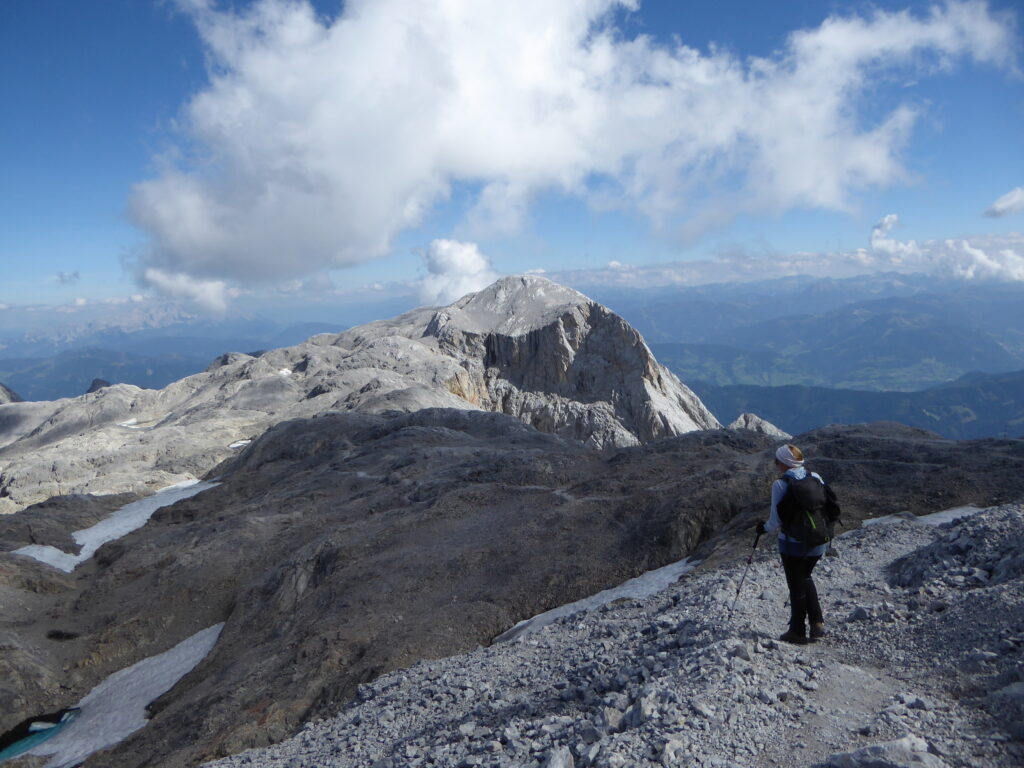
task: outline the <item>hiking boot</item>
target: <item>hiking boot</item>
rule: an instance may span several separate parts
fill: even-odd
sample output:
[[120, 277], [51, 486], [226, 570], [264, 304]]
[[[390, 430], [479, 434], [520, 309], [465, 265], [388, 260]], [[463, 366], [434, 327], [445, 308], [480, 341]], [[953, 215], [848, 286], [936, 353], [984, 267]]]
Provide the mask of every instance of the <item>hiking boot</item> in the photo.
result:
[[779, 637], [781, 641], [793, 644], [805, 644], [808, 642], [805, 635], [794, 630], [790, 629]]
[[827, 636], [827, 633], [823, 622], [819, 622], [810, 624], [810, 641], [814, 642]]

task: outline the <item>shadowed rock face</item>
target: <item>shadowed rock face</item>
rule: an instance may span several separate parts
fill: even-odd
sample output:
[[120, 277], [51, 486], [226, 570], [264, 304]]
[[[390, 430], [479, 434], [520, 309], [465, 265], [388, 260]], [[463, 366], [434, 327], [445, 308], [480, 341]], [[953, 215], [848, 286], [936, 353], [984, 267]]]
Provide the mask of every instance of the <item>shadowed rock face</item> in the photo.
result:
[[22, 402], [22, 398], [13, 391], [1, 383], [0, 384], [0, 404], [13, 403]]
[[[135, 765], [151, 755], [170, 766], [283, 738], [310, 716], [328, 713], [353, 695], [356, 685], [394, 667], [484, 644], [517, 621], [669, 561], [730, 514], [729, 504], [712, 504], [699, 520], [677, 524], [676, 489], [681, 476], [706, 473], [704, 464], [679, 469], [667, 454], [657, 475], [639, 453], [604, 455], [576, 442], [541, 433], [508, 416], [475, 411], [429, 410], [406, 415], [333, 414], [278, 425], [222, 469], [223, 485], [157, 512], [146, 527], [100, 549], [94, 558], [57, 584], [25, 650], [53, 663], [46, 678], [67, 687], [48, 691], [51, 696], [76, 700], [106, 674], [161, 651], [202, 628], [228, 619], [218, 646], [200, 668], [160, 703], [146, 737], [102, 758], [103, 766]], [[760, 438], [723, 432], [702, 439], [710, 455], [760, 450]], [[10, 691], [0, 710], [22, 713], [40, 692]], [[0, 563], [16, 572], [48, 570], [19, 556], [0, 555]], [[45, 642], [46, 632], [57, 629], [77, 637], [61, 643]], [[23, 603], [38, 599], [19, 581]], [[0, 519], [0, 534], [20, 516]], [[747, 472], [734, 481], [749, 486], [754, 478]]]
[[94, 378], [91, 383], [86, 392], [88, 394], [95, 392], [107, 387], [111, 386], [110, 382], [99, 378]]
[[335, 335], [319, 335], [300, 345], [254, 356], [232, 353], [221, 356], [205, 371], [155, 391], [119, 384], [76, 398], [44, 403], [17, 403], [0, 406], [0, 512], [10, 512], [55, 495], [73, 493], [149, 492], [177, 481], [199, 477], [233, 454], [232, 444], [258, 436], [274, 423], [334, 411], [377, 413], [439, 407], [507, 413], [539, 429], [601, 447], [621, 446], [720, 425], [693, 394], [655, 360], [638, 334], [618, 316], [576, 292], [538, 277], [507, 278], [444, 309], [422, 309]]
[[[288, 736], [307, 718], [331, 713], [355, 694], [357, 684], [388, 670], [484, 644], [519, 620], [602, 589], [702, 548], [713, 562], [748, 548], [753, 521], [766, 517], [775, 440], [752, 432], [706, 431], [604, 453], [540, 432], [504, 415], [445, 409], [386, 415], [339, 413], [279, 424], [218, 470], [221, 486], [158, 511], [147, 526], [104, 547], [70, 577], [23, 558], [0, 553], [4, 611], [0, 628], [36, 666], [34, 679], [0, 683], [0, 728], [73, 704], [108, 673], [165, 650], [202, 628], [226, 620], [220, 641], [205, 662], [154, 705], [150, 726], [114, 750], [91, 759], [94, 766], [181, 766]], [[815, 468], [837, 488], [848, 524], [870, 516], [1024, 497], [1024, 441], [990, 440], [961, 444], [893, 425], [822, 429], [796, 438]], [[0, 541], [13, 538], [7, 529], [21, 514], [0, 519]], [[54, 629], [76, 637], [57, 642], [46, 638]]]

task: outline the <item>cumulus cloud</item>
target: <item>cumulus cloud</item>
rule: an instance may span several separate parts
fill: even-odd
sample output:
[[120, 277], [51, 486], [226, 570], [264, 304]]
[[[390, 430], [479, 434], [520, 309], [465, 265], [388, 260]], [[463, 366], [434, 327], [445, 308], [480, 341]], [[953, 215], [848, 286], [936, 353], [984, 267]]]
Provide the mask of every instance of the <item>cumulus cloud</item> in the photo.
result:
[[1003, 195], [992, 204], [986, 211], [986, 215], [990, 217], [1000, 217], [1017, 213], [1024, 211], [1024, 187], [1018, 187]]
[[609, 264], [606, 268], [554, 274], [552, 278], [560, 282], [577, 286], [651, 287], [669, 285], [695, 285], [724, 282], [761, 280], [777, 277], [801, 275], [840, 278], [876, 272], [919, 273], [964, 280], [1024, 281], [1024, 234], [988, 235], [927, 241], [899, 240], [892, 233], [899, 223], [898, 215], [889, 214], [874, 226], [870, 234], [868, 247], [844, 252], [751, 253], [734, 249], [715, 258], [634, 267], [622, 269]]
[[449, 304], [468, 293], [480, 290], [496, 280], [499, 276], [492, 268], [490, 262], [480, 251], [476, 244], [443, 239], [433, 240], [423, 256], [429, 273], [421, 282], [419, 288], [420, 299], [426, 304], [433, 305]]
[[639, 0], [348, 0], [336, 19], [319, 18], [306, 0], [260, 0], [235, 10], [222, 10], [211, 0], [178, 0], [194, 19], [209, 60], [209, 83], [183, 109], [181, 146], [159, 159], [159, 173], [134, 187], [129, 206], [133, 220], [151, 236], [137, 267], [151, 285], [184, 284], [207, 295], [221, 279], [249, 283], [300, 277], [323, 268], [356, 264], [386, 254], [398, 232], [419, 224], [458, 188], [471, 198], [461, 224], [469, 231], [516, 230], [528, 215], [531, 201], [546, 190], [579, 196], [595, 207], [637, 210], [659, 227], [682, 228], [691, 235], [725, 224], [742, 211], [776, 212], [795, 207], [847, 210], [860, 189], [899, 183], [908, 177], [899, 157], [918, 116], [913, 105], [901, 105], [878, 117], [874, 89], [895, 71], [926, 75], [967, 59], [998, 66], [1013, 66], [1013, 25], [979, 1], [950, 2], [919, 16], [905, 12], [829, 18], [817, 28], [798, 31], [771, 57], [742, 59], [718, 47], [704, 52], [680, 43], [662, 44], [647, 36], [627, 37], [612, 23], [615, 10], [639, 8]]
[[1016, 281], [1024, 280], [1024, 236], [1016, 235], [931, 240], [920, 244], [913, 240], [901, 241], [890, 237], [889, 232], [899, 223], [896, 214], [889, 214], [872, 231], [870, 251], [857, 251], [856, 257], [863, 263], [882, 269], [892, 269], [898, 271], [917, 271], [968, 280], [982, 279]]
[[185, 299], [208, 311], [222, 312], [227, 309], [229, 297], [237, 295], [237, 290], [230, 288], [224, 280], [205, 280], [197, 279], [183, 273], [169, 273], [157, 268], [147, 268], [143, 274], [143, 281], [161, 293], [173, 297]]

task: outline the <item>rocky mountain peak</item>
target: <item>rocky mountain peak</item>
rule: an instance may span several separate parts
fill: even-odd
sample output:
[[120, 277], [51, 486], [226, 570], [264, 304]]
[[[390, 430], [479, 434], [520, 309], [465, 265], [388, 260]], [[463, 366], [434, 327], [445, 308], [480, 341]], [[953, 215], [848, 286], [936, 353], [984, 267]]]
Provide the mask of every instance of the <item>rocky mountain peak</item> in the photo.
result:
[[156, 391], [117, 386], [62, 401], [5, 405], [0, 413], [0, 511], [11, 511], [61, 493], [144, 493], [174, 482], [199, 478], [244, 444], [281, 421], [336, 411], [378, 413], [439, 408], [488, 411], [510, 415], [539, 430], [602, 448], [626, 446], [696, 430], [719, 428], [719, 423], [697, 397], [655, 359], [637, 331], [615, 313], [575, 291], [534, 275], [505, 278], [444, 308], [423, 308], [334, 335], [322, 334], [296, 346], [267, 351], [256, 357], [235, 352], [222, 354], [206, 370]]
[[22, 402], [22, 398], [12, 390], [1, 383], [0, 384], [0, 404]]
[[453, 391], [463, 396], [468, 391], [482, 406], [514, 415], [540, 429], [580, 439], [599, 446], [625, 445], [721, 425], [692, 392], [656, 361], [640, 335], [624, 319], [578, 292], [537, 276], [509, 276], [434, 313], [424, 335], [436, 338], [441, 351], [471, 362], [457, 378]]
[[483, 290], [466, 295], [450, 306], [438, 311], [427, 332], [434, 336], [442, 328], [453, 326], [466, 333], [486, 334], [490, 333], [513, 337], [521, 336], [549, 325], [565, 315], [593, 304], [586, 296], [572, 289], [535, 275], [520, 275], [501, 278]]

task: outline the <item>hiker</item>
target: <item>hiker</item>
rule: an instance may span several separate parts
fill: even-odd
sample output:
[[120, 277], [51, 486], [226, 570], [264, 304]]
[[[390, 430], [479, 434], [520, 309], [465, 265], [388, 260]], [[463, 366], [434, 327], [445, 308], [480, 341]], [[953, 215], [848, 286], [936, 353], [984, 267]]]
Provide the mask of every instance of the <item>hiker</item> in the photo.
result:
[[[816, 588], [811, 573], [827, 549], [832, 524], [838, 516], [838, 506], [830, 489], [826, 489], [824, 481], [817, 473], [809, 473], [804, 467], [804, 455], [796, 445], [786, 444], [776, 449], [775, 466], [782, 476], [771, 485], [771, 513], [767, 522], [758, 522], [758, 534], [779, 532], [778, 545], [790, 595], [791, 615], [788, 629], [779, 639], [783, 641], [798, 644], [813, 642], [825, 636], [825, 626]], [[809, 618], [809, 634], [806, 624]]]

